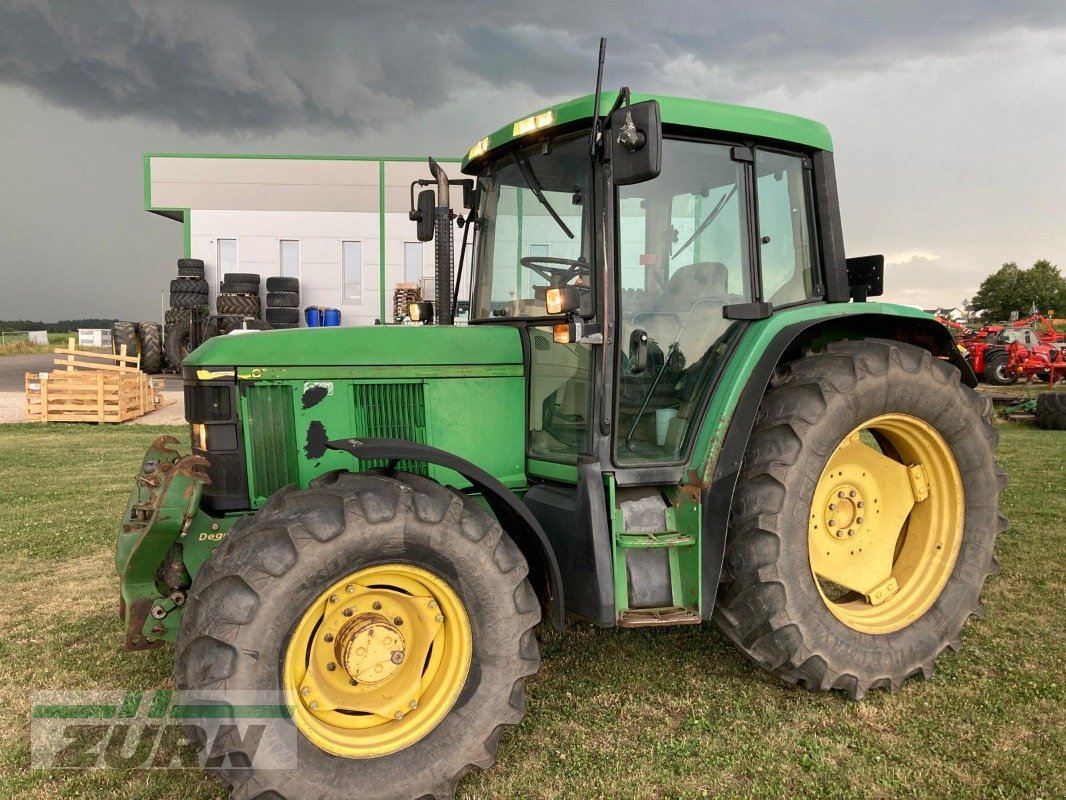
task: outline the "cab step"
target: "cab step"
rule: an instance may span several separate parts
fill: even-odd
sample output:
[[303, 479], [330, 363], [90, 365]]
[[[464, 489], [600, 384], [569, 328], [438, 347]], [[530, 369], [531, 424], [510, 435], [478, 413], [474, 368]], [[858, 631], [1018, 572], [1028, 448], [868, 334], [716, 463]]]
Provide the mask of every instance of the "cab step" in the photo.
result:
[[663, 607], [659, 608], [631, 609], [622, 613], [618, 620], [618, 627], [628, 628], [685, 625], [696, 625], [702, 622], [699, 614], [686, 608], [680, 607]]
[[656, 548], [692, 546], [695, 542], [695, 536], [674, 530], [668, 531], [644, 532], [622, 532], [617, 535], [618, 546], [624, 548]]

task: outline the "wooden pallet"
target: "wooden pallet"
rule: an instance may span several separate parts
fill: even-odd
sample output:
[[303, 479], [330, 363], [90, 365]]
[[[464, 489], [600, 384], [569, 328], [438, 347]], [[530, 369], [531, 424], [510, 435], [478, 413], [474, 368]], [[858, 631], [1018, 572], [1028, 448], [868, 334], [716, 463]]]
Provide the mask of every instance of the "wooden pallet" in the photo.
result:
[[116, 355], [77, 350], [72, 337], [66, 349], [56, 349], [54, 364], [60, 368], [44, 373], [25, 373], [26, 416], [28, 421], [119, 423], [134, 419], [170, 403], [163, 403], [164, 379], [152, 379], [139, 370], [139, 356], [128, 356], [124, 345]]

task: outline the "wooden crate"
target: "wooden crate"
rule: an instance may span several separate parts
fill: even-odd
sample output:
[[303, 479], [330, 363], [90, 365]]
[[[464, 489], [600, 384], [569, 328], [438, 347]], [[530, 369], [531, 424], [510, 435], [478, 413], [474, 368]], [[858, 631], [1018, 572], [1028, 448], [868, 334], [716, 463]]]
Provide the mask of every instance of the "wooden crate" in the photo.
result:
[[48, 373], [25, 373], [26, 414], [28, 421], [120, 423], [136, 418], [165, 405], [161, 391], [164, 387], [162, 379], [151, 379], [139, 370], [139, 357], [127, 355], [123, 345], [119, 354], [114, 355], [77, 350], [73, 338], [68, 341], [68, 348], [54, 350], [58, 357], [53, 361], [58, 368]]

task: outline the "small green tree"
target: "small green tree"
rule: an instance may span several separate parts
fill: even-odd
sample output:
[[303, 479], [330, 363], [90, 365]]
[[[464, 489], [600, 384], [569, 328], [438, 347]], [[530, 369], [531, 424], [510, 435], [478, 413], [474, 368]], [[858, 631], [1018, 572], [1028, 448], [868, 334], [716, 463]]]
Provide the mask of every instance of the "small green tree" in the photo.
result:
[[1013, 262], [1004, 263], [996, 272], [986, 276], [972, 302], [975, 309], [983, 310], [987, 319], [1002, 320], [1009, 318], [1011, 312], [1017, 311], [1022, 317], [1027, 316], [1033, 303], [1042, 314], [1053, 309], [1059, 313], [1066, 308], [1066, 280], [1055, 265], [1045, 259], [1039, 259], [1028, 269], [1023, 269]]

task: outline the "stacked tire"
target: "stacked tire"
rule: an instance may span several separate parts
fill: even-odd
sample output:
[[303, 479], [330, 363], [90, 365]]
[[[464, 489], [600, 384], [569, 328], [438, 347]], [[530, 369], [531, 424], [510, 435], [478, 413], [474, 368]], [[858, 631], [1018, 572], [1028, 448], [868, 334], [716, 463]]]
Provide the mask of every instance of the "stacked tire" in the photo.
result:
[[299, 279], [292, 277], [269, 277], [266, 281], [267, 294], [266, 299], [265, 319], [274, 329], [291, 328], [297, 328], [300, 324], [300, 310]]
[[193, 334], [209, 313], [208, 283], [204, 276], [204, 263], [201, 259], [183, 258], [178, 260], [178, 277], [170, 281], [170, 308], [164, 316], [165, 327], [162, 352], [170, 369], [179, 370], [185, 355], [192, 350], [197, 339]]
[[120, 356], [124, 345], [126, 356], [140, 356], [140, 370], [148, 374], [157, 374], [163, 370], [163, 353], [160, 326], [154, 322], [142, 322], [138, 323], [122, 321], [112, 324], [112, 352]]
[[248, 317], [259, 319], [262, 314], [260, 295], [260, 278], [259, 274], [243, 273], [226, 273], [223, 278], [216, 301], [216, 311], [217, 315]]

